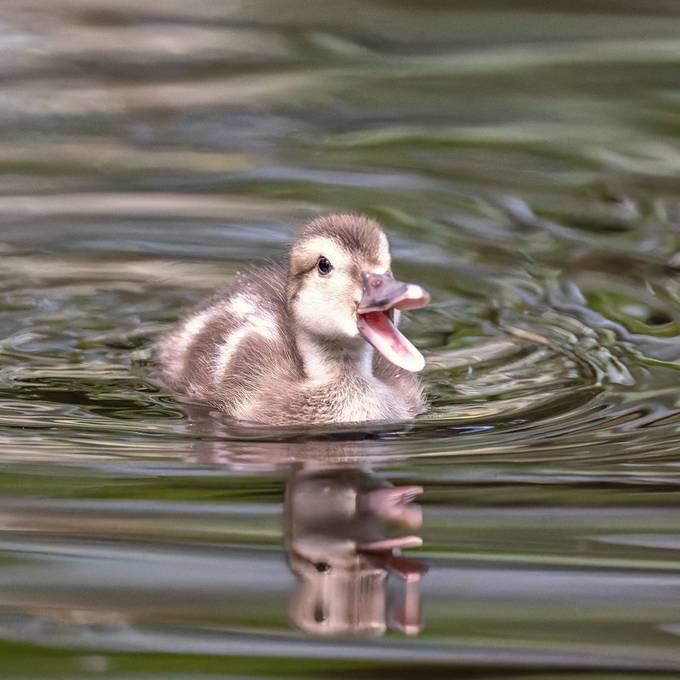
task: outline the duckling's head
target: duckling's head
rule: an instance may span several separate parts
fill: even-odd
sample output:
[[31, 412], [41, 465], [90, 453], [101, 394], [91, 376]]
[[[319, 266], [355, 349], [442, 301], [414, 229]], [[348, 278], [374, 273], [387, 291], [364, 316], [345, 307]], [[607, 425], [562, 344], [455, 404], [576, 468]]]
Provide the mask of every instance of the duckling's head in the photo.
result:
[[429, 294], [418, 285], [400, 282], [393, 278], [388, 240], [381, 226], [369, 217], [347, 214], [335, 214], [313, 220], [299, 233], [291, 249], [288, 288], [288, 304], [296, 323], [310, 336], [323, 343], [349, 347], [367, 341], [395, 365], [410, 371], [420, 371], [425, 363], [423, 356], [396, 328], [397, 310], [415, 309], [429, 303]]

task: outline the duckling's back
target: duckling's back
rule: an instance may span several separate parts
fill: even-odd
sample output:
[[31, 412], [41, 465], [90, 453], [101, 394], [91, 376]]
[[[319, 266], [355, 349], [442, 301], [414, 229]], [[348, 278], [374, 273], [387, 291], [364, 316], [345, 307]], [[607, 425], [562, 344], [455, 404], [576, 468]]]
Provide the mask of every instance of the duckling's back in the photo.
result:
[[300, 361], [295, 352], [295, 344], [285, 337], [285, 329], [289, 328], [285, 298], [286, 273], [279, 265], [270, 265], [238, 276], [230, 289], [214, 296], [201, 306], [189, 313], [173, 331], [161, 339], [158, 345], [158, 358], [164, 381], [172, 389], [194, 399], [215, 405], [234, 417], [247, 420], [253, 406], [252, 399], [288, 380], [293, 381], [299, 373]]

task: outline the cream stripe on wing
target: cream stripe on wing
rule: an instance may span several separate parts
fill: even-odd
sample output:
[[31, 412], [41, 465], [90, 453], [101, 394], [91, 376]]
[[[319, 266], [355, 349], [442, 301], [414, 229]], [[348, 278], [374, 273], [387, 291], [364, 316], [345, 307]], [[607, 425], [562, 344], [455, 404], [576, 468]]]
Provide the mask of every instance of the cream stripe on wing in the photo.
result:
[[[260, 312], [259, 316], [253, 313], [245, 323], [246, 324], [224, 336], [215, 357], [213, 378], [216, 385], [223, 381], [228, 371], [228, 367], [235, 353], [241, 344], [250, 334], [254, 333], [267, 340], [274, 340], [278, 335], [278, 330], [275, 318], [270, 314]], [[243, 300], [238, 303], [243, 305]]]
[[229, 364], [234, 354], [244, 338], [251, 332], [251, 328], [246, 325], [226, 335], [223, 339], [223, 341], [219, 346], [215, 359], [213, 378], [215, 385], [219, 384], [224, 378]]
[[189, 349], [196, 338], [203, 330], [212, 317], [212, 310], [204, 310], [187, 319], [177, 332], [168, 337], [163, 344], [162, 349], [163, 356], [163, 361], [169, 374], [177, 378], [184, 372], [186, 355]]

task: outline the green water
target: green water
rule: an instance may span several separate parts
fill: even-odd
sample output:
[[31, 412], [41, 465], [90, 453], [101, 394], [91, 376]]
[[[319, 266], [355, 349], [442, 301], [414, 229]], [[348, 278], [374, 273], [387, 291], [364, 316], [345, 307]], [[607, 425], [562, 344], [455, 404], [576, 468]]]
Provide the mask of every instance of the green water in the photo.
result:
[[[583, 0], [552, 11], [547, 3], [290, 1], [4, 0], [0, 14], [0, 660], [3, 677], [215, 678], [220, 677], [662, 678], [680, 675], [680, 4], [669, 0]], [[390, 232], [397, 274], [429, 288], [434, 304], [407, 317], [404, 331], [425, 351], [431, 412], [413, 424], [303, 432], [231, 428], [217, 414], [181, 405], [151, 381], [150, 347], [187, 307], [226, 283], [244, 263], [281, 254], [296, 229], [310, 217], [338, 210], [362, 211], [382, 221]]]

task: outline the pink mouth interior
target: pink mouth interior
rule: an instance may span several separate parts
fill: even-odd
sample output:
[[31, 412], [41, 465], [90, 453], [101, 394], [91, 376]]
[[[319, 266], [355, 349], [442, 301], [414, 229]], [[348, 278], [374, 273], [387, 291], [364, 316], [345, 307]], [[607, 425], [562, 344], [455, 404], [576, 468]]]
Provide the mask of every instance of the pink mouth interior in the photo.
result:
[[427, 304], [429, 298], [424, 295], [419, 299], [406, 299], [396, 303], [393, 308], [382, 311], [372, 311], [358, 315], [358, 328], [363, 337], [369, 342], [386, 358], [395, 365], [412, 372], [417, 372], [423, 369], [425, 365], [425, 359], [415, 346], [400, 332], [392, 321], [393, 309], [413, 309]]

